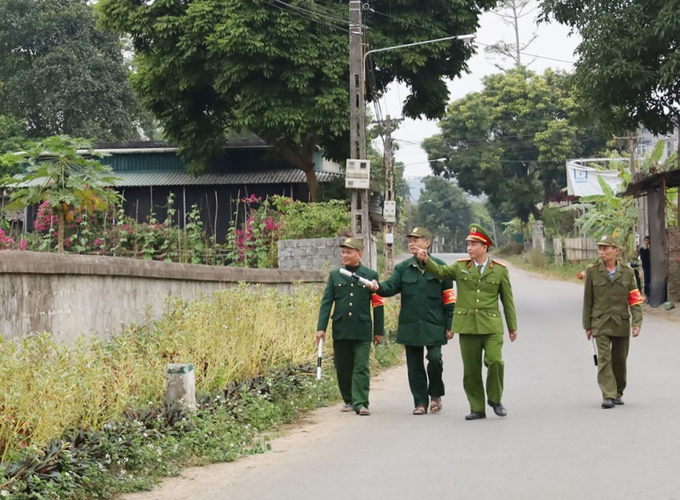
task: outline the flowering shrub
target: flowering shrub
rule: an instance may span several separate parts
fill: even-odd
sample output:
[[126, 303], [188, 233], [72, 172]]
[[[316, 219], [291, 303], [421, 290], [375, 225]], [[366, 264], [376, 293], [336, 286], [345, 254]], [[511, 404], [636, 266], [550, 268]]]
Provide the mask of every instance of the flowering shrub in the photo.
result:
[[323, 203], [305, 203], [278, 195], [265, 199], [252, 195], [238, 201], [244, 206], [243, 221], [240, 226], [233, 220], [228, 235], [229, 257], [234, 264], [249, 267], [269, 268], [276, 267], [278, 261], [277, 248], [277, 240], [284, 239], [319, 238], [336, 236], [341, 231], [350, 227], [351, 220], [346, 202], [337, 200]]
[[0, 250], [27, 250], [28, 245], [27, 240], [23, 239], [17, 243], [14, 238], [9, 235], [0, 227]]
[[[196, 205], [187, 216], [188, 221], [184, 230], [172, 224], [172, 218], [175, 213], [172, 197], [168, 201], [168, 219], [161, 223], [152, 216], [147, 222], [138, 222], [128, 216], [121, 210], [97, 210], [89, 211], [72, 208], [64, 229], [64, 248], [66, 252], [72, 253], [116, 256], [189, 263], [224, 264], [224, 253], [214, 239], [205, 236], [199, 210]], [[39, 206], [34, 224], [35, 231], [24, 245], [25, 249], [40, 251], [56, 251], [58, 218], [53, 212], [48, 203], [44, 202]]]
[[278, 239], [277, 234], [280, 228], [281, 213], [272, 208], [270, 202], [254, 195], [239, 200], [244, 205], [245, 219], [241, 229], [237, 228], [233, 220], [228, 235], [228, 241], [230, 248], [229, 257], [233, 263], [247, 267], [269, 268], [276, 267], [277, 259], [277, 250], [276, 243]]
[[[176, 213], [172, 195], [168, 200], [166, 221], [160, 222], [152, 215], [147, 222], [139, 222], [127, 216], [121, 207], [71, 207], [64, 213], [63, 236], [64, 251], [70, 253], [116, 256], [187, 263], [219, 265], [228, 264], [247, 267], [274, 268], [278, 264], [277, 243], [278, 239], [291, 239], [332, 237], [350, 226], [350, 215], [345, 202], [305, 203], [281, 196], [266, 198], [251, 195], [238, 200], [236, 221], [232, 221], [225, 244], [218, 244], [214, 236], [206, 236], [199, 207], [195, 204], [187, 215], [185, 227], [181, 228], [172, 222]], [[0, 249], [16, 249], [55, 252], [58, 248], [58, 232], [60, 215], [56, 214], [49, 202], [44, 201], [38, 208], [33, 226], [35, 231], [20, 242], [5, 230], [0, 235]]]

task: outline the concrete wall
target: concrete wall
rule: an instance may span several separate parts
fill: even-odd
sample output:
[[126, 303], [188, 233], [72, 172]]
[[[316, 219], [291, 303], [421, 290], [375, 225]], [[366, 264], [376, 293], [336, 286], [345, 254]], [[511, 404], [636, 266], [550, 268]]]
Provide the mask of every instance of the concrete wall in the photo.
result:
[[29, 332], [50, 331], [57, 340], [71, 341], [81, 334], [89, 334], [103, 338], [119, 332], [124, 324], [144, 321], [148, 316], [157, 317], [164, 312], [167, 299], [173, 295], [187, 301], [244, 282], [276, 287], [283, 293], [288, 292], [294, 282], [324, 283], [327, 277], [326, 272], [273, 269], [253, 269], [169, 263], [121, 258], [10, 251], [0, 251], [0, 334], [6, 339], [18, 338]]
[[339, 246], [345, 238], [318, 238], [318, 239], [278, 240], [278, 263], [279, 269], [323, 270], [340, 267], [341, 263], [340, 258], [340, 250]]

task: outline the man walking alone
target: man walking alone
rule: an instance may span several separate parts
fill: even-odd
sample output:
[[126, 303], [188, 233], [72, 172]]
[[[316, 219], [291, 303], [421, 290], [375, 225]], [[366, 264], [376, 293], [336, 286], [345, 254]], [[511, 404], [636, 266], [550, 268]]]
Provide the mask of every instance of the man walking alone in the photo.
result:
[[627, 369], [626, 364], [629, 347], [632, 315], [632, 337], [638, 337], [642, 322], [641, 295], [636, 282], [633, 269], [617, 260], [619, 245], [613, 236], [604, 236], [597, 242], [598, 248], [599, 260], [586, 269], [583, 309], [583, 327], [588, 339], [595, 338], [598, 354], [598, 381], [603, 397], [602, 408], [610, 409], [617, 405], [623, 405], [622, 395], [627, 384]]

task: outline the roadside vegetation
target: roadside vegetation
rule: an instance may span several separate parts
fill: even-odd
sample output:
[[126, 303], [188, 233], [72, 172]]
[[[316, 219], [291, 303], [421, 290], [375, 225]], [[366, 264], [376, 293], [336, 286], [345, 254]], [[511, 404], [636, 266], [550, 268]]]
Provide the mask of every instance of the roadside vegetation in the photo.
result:
[[[328, 345], [321, 382], [315, 379], [316, 358], [313, 337], [321, 292], [320, 287], [300, 285], [289, 295], [254, 286], [242, 285], [192, 303], [172, 302], [164, 316], [157, 321], [128, 326], [122, 333], [105, 342], [83, 337], [73, 347], [55, 343], [47, 334], [30, 336], [18, 341], [0, 341], [0, 413], [0, 495], [14, 499], [106, 498], [120, 492], [148, 489], [159, 477], [177, 474], [183, 466], [235, 460], [239, 456], [265, 451], [269, 446], [263, 432], [294, 421], [301, 413], [339, 400]], [[198, 408], [193, 412], [165, 403], [166, 366], [173, 362], [194, 363]], [[373, 369], [399, 363], [401, 349], [393, 341], [396, 329], [397, 307], [388, 301], [386, 313], [386, 342], [374, 351]]]

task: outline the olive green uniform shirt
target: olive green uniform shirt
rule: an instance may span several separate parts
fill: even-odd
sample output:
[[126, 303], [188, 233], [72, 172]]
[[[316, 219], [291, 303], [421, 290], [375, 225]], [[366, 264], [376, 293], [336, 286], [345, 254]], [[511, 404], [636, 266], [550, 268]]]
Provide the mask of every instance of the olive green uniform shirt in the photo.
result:
[[[318, 318], [317, 329], [326, 331], [332, 310], [332, 326], [333, 340], [349, 340], [372, 341], [373, 336], [382, 336], [384, 332], [384, 312], [383, 301], [362, 284], [349, 277], [340, 274], [339, 270], [335, 269], [330, 272], [322, 299]], [[354, 273], [369, 280], [378, 280], [378, 272], [361, 265]], [[371, 318], [371, 308], [373, 304], [373, 322]]]
[[396, 265], [391, 275], [386, 281], [379, 283], [378, 296], [389, 297], [401, 292], [401, 306], [398, 323], [397, 342], [404, 345], [415, 346], [428, 346], [443, 345], [447, 343], [446, 333], [451, 327], [456, 298], [451, 280], [441, 280], [421, 268], [415, 259], [412, 257]]
[[503, 324], [498, 299], [502, 301], [507, 326], [510, 331], [517, 331], [517, 322], [513, 296], [508, 270], [505, 265], [490, 258], [481, 276], [471, 258], [461, 259], [450, 265], [443, 265], [430, 258], [425, 268], [428, 273], [441, 279], [451, 279], [457, 283], [457, 303], [453, 321], [453, 332], [463, 334], [480, 334], [503, 333]]
[[599, 260], [595, 263], [590, 265], [586, 270], [583, 310], [583, 329], [592, 331], [593, 335], [630, 336], [630, 319], [632, 315], [632, 326], [641, 326], [642, 322], [641, 296], [638, 289], [633, 269], [629, 266], [618, 262], [615, 274], [611, 280], [603, 260]]

